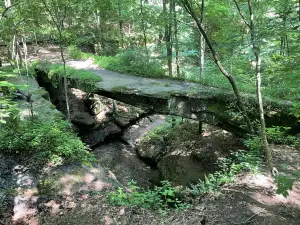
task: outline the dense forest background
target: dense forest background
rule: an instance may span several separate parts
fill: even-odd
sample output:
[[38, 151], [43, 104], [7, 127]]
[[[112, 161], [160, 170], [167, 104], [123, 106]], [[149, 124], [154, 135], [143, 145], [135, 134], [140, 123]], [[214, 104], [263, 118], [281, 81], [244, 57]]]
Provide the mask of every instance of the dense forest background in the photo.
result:
[[[63, 47], [72, 46], [71, 50], [77, 47], [86, 52], [91, 52], [101, 56], [113, 56], [99, 58], [103, 65], [114, 70], [136, 74], [151, 76], [165, 76], [196, 81], [213, 86], [228, 88], [229, 84], [224, 81], [212, 57], [203, 37], [199, 32], [195, 20], [191, 17], [182, 4], [187, 1], [74, 1], [53, 1], [6, 1], [2, 3], [1, 34], [1, 42], [3, 47], [2, 58], [7, 61], [15, 60], [17, 56], [13, 54], [12, 44], [24, 40], [33, 45], [40, 43], [58, 43], [60, 39], [59, 32], [61, 30]], [[253, 1], [253, 7], [255, 14], [255, 42], [260, 46], [262, 59], [263, 85], [264, 95], [285, 99], [295, 99], [299, 98], [298, 80], [299, 28], [300, 17], [298, 1], [287, 1]], [[252, 52], [252, 47], [248, 24], [250, 17], [247, 1], [203, 1], [203, 9], [201, 2], [189, 1], [201, 22], [207, 36], [224, 66], [236, 79], [241, 90], [247, 92], [255, 92], [255, 57]]]

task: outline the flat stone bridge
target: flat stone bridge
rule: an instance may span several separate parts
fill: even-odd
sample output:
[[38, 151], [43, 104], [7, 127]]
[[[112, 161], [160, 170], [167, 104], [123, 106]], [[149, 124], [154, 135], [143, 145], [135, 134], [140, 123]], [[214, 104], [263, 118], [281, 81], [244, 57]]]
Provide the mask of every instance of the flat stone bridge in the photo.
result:
[[[238, 108], [234, 93], [229, 89], [223, 89], [204, 86], [200, 84], [176, 80], [145, 78], [117, 73], [100, 68], [94, 64], [92, 60], [84, 60], [82, 61], [68, 61], [68, 65], [77, 69], [84, 69], [94, 73], [102, 77], [102, 81], [95, 84], [95, 87], [92, 92], [99, 95], [107, 97], [135, 106], [142, 108], [151, 114], [162, 114], [178, 116], [196, 120], [206, 123], [218, 126], [235, 134], [241, 136], [247, 135], [247, 127]], [[282, 126], [295, 126], [297, 123], [297, 118], [289, 116], [289, 108], [292, 102], [278, 100], [264, 99], [265, 109], [265, 115], [267, 126], [271, 126], [275, 125]], [[256, 96], [249, 94], [242, 94], [248, 113], [248, 115], [253, 123], [258, 123], [258, 113]], [[223, 82], [228, 82], [225, 78]]]
[[[82, 69], [86, 69], [102, 77], [102, 81], [97, 83], [93, 93], [107, 97], [135, 106], [148, 110], [153, 113], [173, 115], [193, 119], [218, 126], [239, 135], [243, 135], [247, 133], [245, 124], [237, 106], [236, 99], [233, 92], [229, 89], [222, 89], [205, 86], [195, 83], [166, 79], [153, 79], [121, 74], [96, 67], [91, 61], [87, 67], [87, 61], [70, 61], [69, 65], [75, 68]], [[277, 125], [291, 126], [296, 123], [296, 119], [288, 116], [288, 109], [291, 104], [291, 102], [265, 99], [266, 122], [268, 126]], [[257, 122], [258, 116], [256, 102], [256, 96], [248, 94], [243, 96], [250, 117], [253, 122]], [[228, 82], [225, 78], [223, 82]]]

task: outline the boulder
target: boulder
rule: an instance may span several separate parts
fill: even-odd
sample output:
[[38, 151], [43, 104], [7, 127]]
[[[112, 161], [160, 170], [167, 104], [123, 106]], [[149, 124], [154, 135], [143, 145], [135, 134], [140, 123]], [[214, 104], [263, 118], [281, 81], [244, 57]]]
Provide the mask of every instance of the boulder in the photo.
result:
[[136, 151], [137, 149], [137, 154], [143, 159], [151, 162], [157, 164], [165, 154], [168, 151], [165, 140], [161, 137], [158, 137], [152, 142], [143, 141], [137, 146]]
[[127, 185], [128, 182], [132, 180], [136, 181], [138, 186], [143, 187], [148, 187], [158, 183], [160, 179], [158, 171], [153, 169], [139, 158], [136, 153], [131, 147], [124, 144], [120, 142], [113, 142], [111, 143], [102, 145], [94, 149], [93, 153], [101, 165], [107, 167], [111, 171], [118, 181], [124, 185]]
[[88, 93], [84, 98], [84, 102], [88, 108], [91, 114], [95, 116], [96, 115], [97, 115], [103, 111], [107, 109], [107, 101], [103, 100], [100, 96], [92, 93]]
[[96, 124], [95, 120], [92, 117], [85, 113], [81, 113], [79, 112], [74, 115], [73, 113], [71, 117], [71, 122], [75, 125], [81, 130], [88, 130], [93, 128]]
[[121, 134], [121, 129], [115, 124], [111, 122], [108, 123], [102, 126], [102, 128], [95, 130], [86, 135], [82, 137], [82, 140], [92, 148], [104, 141], [108, 136], [117, 135], [117, 134]]
[[107, 122], [113, 120], [119, 127], [126, 128], [144, 114], [146, 113], [144, 110], [118, 101], [114, 101], [113, 99], [101, 96], [96, 94], [90, 93], [85, 96], [83, 101], [90, 112], [95, 118], [99, 123]]
[[186, 185], [195, 182], [218, 169], [217, 161], [221, 158], [229, 157], [232, 151], [246, 148], [242, 144], [241, 140], [230, 133], [214, 126], [206, 126], [201, 137], [197, 132], [197, 123], [189, 123], [180, 125], [174, 132], [178, 132], [181, 136], [176, 137], [172, 136], [165, 136], [151, 135], [144, 137], [137, 147], [137, 152], [140, 157], [156, 165], [161, 175], [161, 179], [171, 181], [176, 185]]
[[191, 154], [191, 152], [186, 152], [186, 149], [177, 149], [169, 153], [160, 160], [158, 164], [158, 168], [161, 174], [162, 180], [170, 180], [175, 185], [185, 185], [183, 186], [189, 185], [189, 183], [198, 181], [199, 179], [203, 179], [205, 175], [213, 171], [205, 168], [205, 162], [200, 161]]

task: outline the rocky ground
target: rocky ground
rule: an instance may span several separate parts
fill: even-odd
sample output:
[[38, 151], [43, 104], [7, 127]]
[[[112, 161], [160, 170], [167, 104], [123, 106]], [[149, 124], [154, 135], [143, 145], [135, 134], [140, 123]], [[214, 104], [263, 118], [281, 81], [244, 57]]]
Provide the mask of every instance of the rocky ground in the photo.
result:
[[[109, 168], [98, 165], [92, 168], [76, 165], [67, 165], [53, 170], [36, 185], [36, 178], [19, 162], [1, 155], [1, 179], [6, 181], [6, 185], [10, 185], [4, 194], [8, 196], [4, 202], [1, 197], [1, 211], [0, 224], [62, 224], [78, 225], [87, 224], [95, 225], [100, 224], [171, 224], [193, 224], [197, 225], [202, 224], [210, 225], [214, 224], [227, 225], [235, 224], [276, 225], [298, 225], [300, 220], [300, 185], [296, 183], [287, 198], [276, 194], [276, 188], [272, 177], [263, 173], [255, 175], [245, 174], [240, 174], [234, 183], [223, 186], [218, 192], [193, 199], [193, 207], [185, 210], [171, 211], [164, 215], [156, 211], [141, 208], [110, 205], [107, 199], [108, 194], [114, 187], [123, 185], [118, 180], [119, 176], [124, 176], [117, 169], [115, 174]], [[299, 168], [300, 156], [299, 152], [287, 146], [273, 146], [277, 166], [283, 162], [291, 164]], [[126, 157], [117, 155], [120, 159]], [[125, 166], [123, 170], [129, 170]]]

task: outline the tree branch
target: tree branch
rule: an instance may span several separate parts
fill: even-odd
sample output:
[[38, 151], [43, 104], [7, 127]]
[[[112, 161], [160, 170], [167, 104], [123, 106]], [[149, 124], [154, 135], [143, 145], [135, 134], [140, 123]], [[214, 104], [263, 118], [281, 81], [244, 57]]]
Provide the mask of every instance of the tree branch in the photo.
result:
[[239, 109], [242, 113], [249, 130], [253, 135], [254, 131], [254, 130], [250, 120], [247, 114], [246, 108], [244, 104], [240, 94], [237, 86], [233, 78], [225, 69], [219, 59], [217, 53], [211, 43], [198, 18], [197, 14], [190, 1], [188, 0], [180, 0], [182, 4], [186, 10], [194, 20], [196, 22], [198, 29], [203, 36], [207, 45], [210, 50], [213, 57], [213, 61], [215, 62], [219, 69], [226, 78], [227, 78], [231, 85], [237, 99], [238, 107]]
[[248, 23], [243, 15], [239, 6], [236, 0], [233, 0], [241, 17], [245, 24], [250, 28], [251, 28], [249, 23]]
[[5, 14], [13, 7], [21, 3], [21, 0], [13, 4], [8, 7], [5, 8], [1, 15], [0, 20], [4, 17], [5, 17]]
[[205, 1], [203, 0], [202, 1], [201, 8], [201, 12], [200, 23], [203, 24], [204, 14], [204, 9], [205, 3], [204, 5]]

